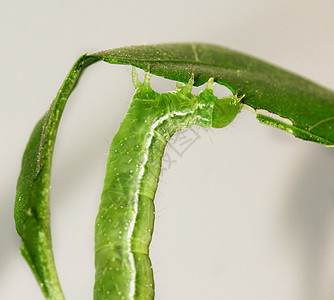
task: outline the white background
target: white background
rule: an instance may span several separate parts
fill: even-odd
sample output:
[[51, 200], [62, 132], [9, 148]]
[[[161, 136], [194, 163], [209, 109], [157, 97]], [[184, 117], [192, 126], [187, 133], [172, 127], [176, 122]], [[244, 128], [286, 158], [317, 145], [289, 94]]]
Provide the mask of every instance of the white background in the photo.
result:
[[[163, 174], [155, 200], [157, 212], [151, 253], [156, 281], [156, 299], [231, 300], [251, 299], [292, 300], [334, 299], [334, 188], [333, 181], [334, 159], [333, 149], [298, 140], [284, 132], [259, 124], [251, 112], [245, 111], [239, 115], [233, 124], [223, 130], [199, 131], [201, 137]], [[1, 85], [0, 166], [0, 299], [44, 299], [28, 266], [19, 253], [20, 241], [15, 231], [13, 216], [15, 189], [23, 150], [34, 125], [46, 110], [74, 61], [83, 53], [135, 44], [186, 41], [210, 42], [251, 54], [303, 75], [330, 88], [334, 86], [334, 2], [330, 0], [312, 0], [150, 1], [81, 1], [14, 0], [3, 2], [0, 12]], [[51, 199], [52, 231], [56, 262], [63, 289], [67, 299], [91, 299], [94, 280], [93, 253], [93, 225], [99, 202], [109, 145], [126, 111], [133, 92], [129, 67], [109, 65], [102, 62], [87, 68], [67, 105], [60, 127], [55, 149]], [[153, 87], [159, 90], [173, 90], [174, 83], [153, 79]]]

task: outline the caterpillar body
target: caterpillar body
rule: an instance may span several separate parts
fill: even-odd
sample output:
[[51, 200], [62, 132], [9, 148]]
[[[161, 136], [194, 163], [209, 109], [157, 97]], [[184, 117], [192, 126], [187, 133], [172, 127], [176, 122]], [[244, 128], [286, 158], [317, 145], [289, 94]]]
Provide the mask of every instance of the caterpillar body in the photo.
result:
[[151, 89], [150, 82], [150, 75], [146, 74], [144, 82], [140, 82], [134, 68], [132, 78], [136, 90], [127, 113], [112, 141], [107, 162], [106, 172], [100, 205], [95, 225], [95, 277], [94, 300], [110, 299], [115, 300], [154, 300], [154, 286], [153, 273], [149, 256], [149, 246], [151, 241], [154, 223], [154, 199], [161, 170], [162, 159], [166, 145], [174, 133], [195, 125], [207, 128], [221, 128], [231, 123], [241, 109], [240, 97], [234, 96], [218, 99], [213, 93], [213, 77], [208, 81], [205, 89], [196, 96], [191, 93], [194, 81], [193, 76], [186, 85], [178, 83], [175, 91], [160, 94]]

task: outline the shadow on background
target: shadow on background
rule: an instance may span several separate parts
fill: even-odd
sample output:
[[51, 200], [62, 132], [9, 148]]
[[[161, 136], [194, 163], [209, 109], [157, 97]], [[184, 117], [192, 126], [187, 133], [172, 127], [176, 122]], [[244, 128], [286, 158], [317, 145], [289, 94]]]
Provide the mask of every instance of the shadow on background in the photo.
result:
[[311, 300], [318, 299], [333, 299], [327, 296], [333, 294], [334, 289], [331, 290], [333, 277], [331, 274], [334, 270], [333, 264], [334, 260], [330, 258], [334, 255], [333, 239], [334, 231], [334, 179], [333, 175], [334, 169], [334, 149], [322, 147], [316, 145], [317, 148], [306, 157], [301, 157], [304, 165], [293, 172], [290, 181], [290, 186], [283, 213], [284, 230], [294, 246], [293, 250], [300, 261], [297, 263], [300, 267], [302, 289], [305, 293], [303, 299]]
[[[1, 270], [6, 270], [8, 266], [13, 259], [20, 255], [20, 239], [16, 232], [14, 221], [14, 211], [15, 189], [16, 182], [17, 178], [13, 175], [8, 177], [8, 181], [7, 188], [3, 190], [1, 194], [0, 211], [0, 266]], [[0, 281], [2, 276], [6, 276], [6, 272], [1, 272]], [[2, 184], [6, 186], [6, 182]]]

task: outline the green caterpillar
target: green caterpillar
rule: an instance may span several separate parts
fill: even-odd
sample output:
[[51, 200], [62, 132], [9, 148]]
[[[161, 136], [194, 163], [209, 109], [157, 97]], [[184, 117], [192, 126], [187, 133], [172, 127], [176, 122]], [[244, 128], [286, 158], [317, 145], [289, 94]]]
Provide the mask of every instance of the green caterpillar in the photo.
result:
[[213, 93], [213, 77], [208, 81], [206, 89], [197, 95], [191, 93], [194, 81], [193, 76], [186, 85], [178, 83], [174, 92], [158, 93], [153, 90], [150, 85], [150, 75], [146, 74], [144, 82], [140, 82], [134, 68], [132, 78], [136, 90], [127, 113], [112, 141], [106, 168], [106, 172], [99, 210], [95, 225], [95, 264], [96, 272], [95, 276], [94, 299], [99, 300], [105, 299], [120, 300], [149, 300], [154, 299], [154, 285], [152, 268], [149, 256], [149, 246], [151, 241], [154, 223], [154, 199], [159, 179], [162, 159], [166, 145], [174, 133], [195, 125], [207, 128], [222, 128], [232, 122], [241, 109], [241, 99], [235, 96], [218, 99]]

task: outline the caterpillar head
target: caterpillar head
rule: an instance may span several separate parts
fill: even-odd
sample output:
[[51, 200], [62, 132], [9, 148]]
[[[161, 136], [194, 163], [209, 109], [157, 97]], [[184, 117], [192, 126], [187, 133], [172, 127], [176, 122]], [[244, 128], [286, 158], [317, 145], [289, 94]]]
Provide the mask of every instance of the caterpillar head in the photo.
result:
[[235, 95], [227, 97], [226, 97], [219, 99], [218, 99], [214, 102], [212, 114], [212, 127], [215, 128], [221, 128], [226, 126], [232, 122], [240, 111], [242, 106], [240, 102], [241, 98], [239, 98]]
[[[212, 113], [212, 128], [222, 128], [226, 126], [232, 122], [241, 109], [241, 105], [240, 100], [243, 98], [238, 98], [236, 94], [232, 96], [226, 97], [219, 99], [215, 96], [212, 97], [213, 104]], [[207, 81], [207, 86], [206, 90], [207, 90], [213, 94], [213, 90], [214, 78], [210, 78], [208, 82]]]
[[[219, 99], [214, 95], [213, 90], [214, 79], [211, 77], [207, 83], [207, 87], [197, 96], [198, 101], [200, 104], [199, 117], [200, 115], [200, 126], [206, 127], [221, 128], [226, 126], [232, 122], [236, 116], [240, 111], [242, 106], [240, 100], [243, 98], [238, 98], [237, 95], [226, 97]], [[207, 122], [203, 122], [204, 119]]]

